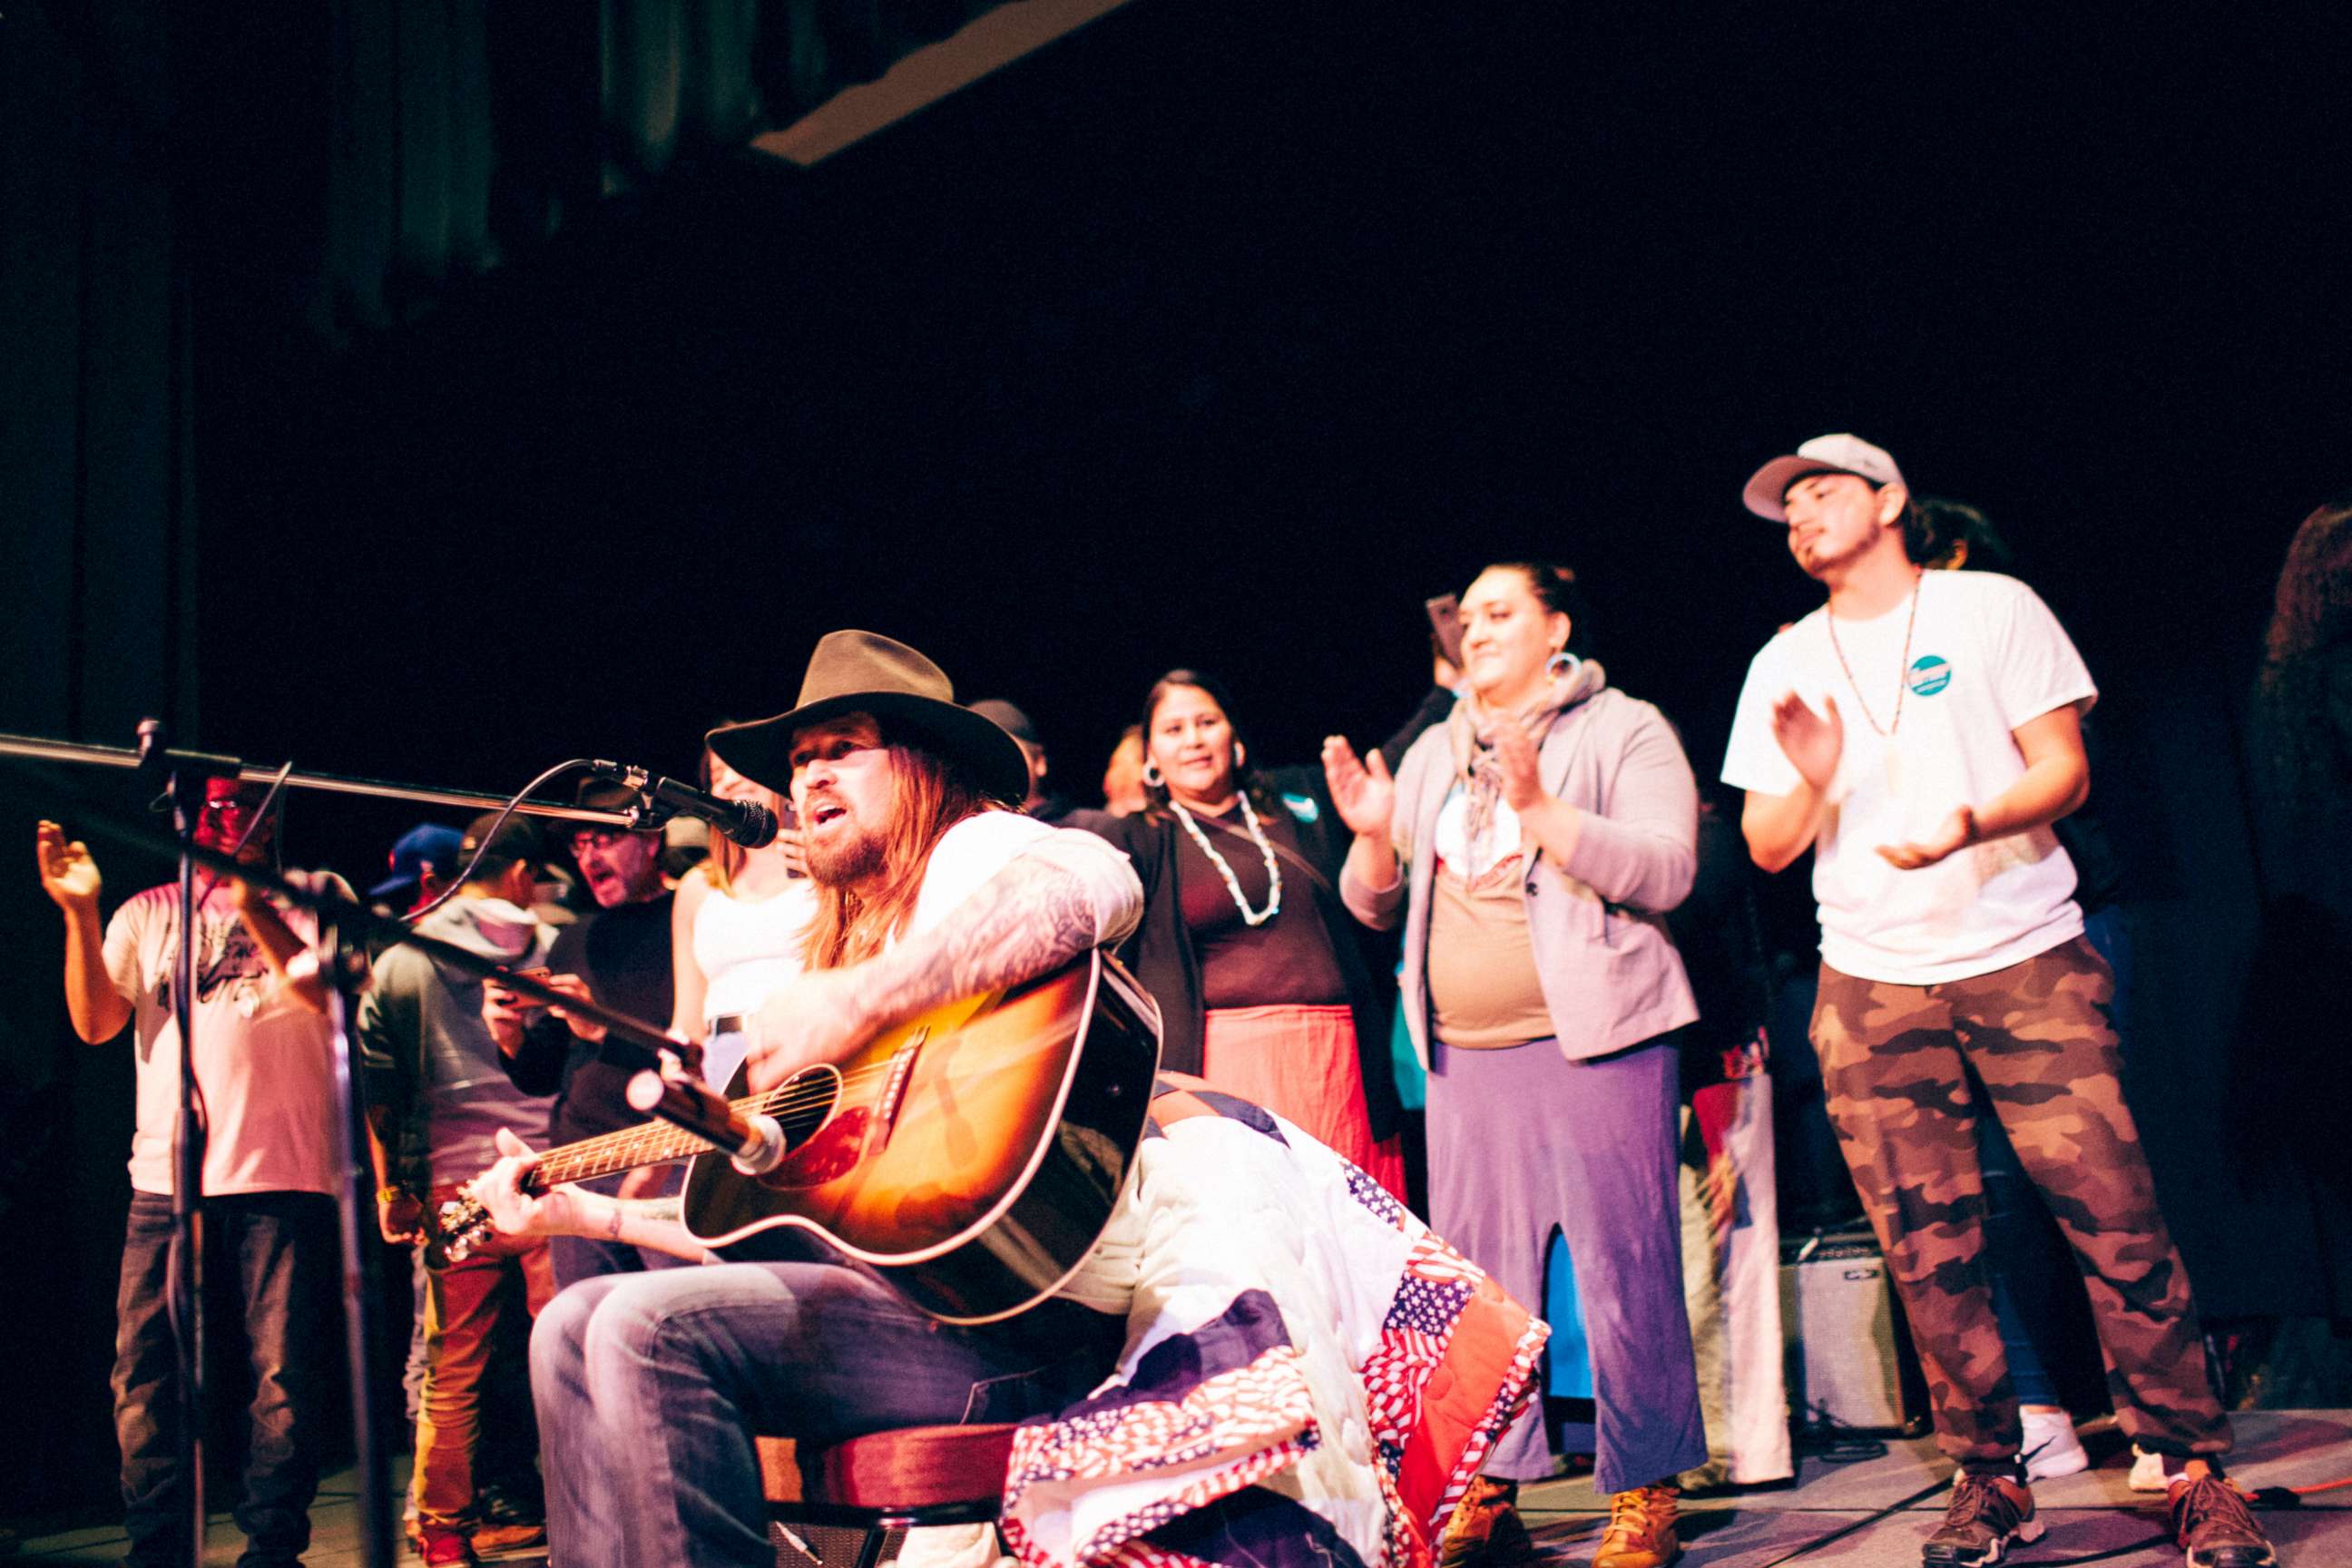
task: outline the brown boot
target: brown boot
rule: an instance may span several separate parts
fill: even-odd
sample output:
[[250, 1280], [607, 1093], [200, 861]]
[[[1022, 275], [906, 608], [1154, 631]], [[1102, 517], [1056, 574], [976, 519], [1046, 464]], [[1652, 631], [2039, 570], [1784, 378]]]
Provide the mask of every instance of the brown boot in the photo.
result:
[[1439, 1568], [1485, 1568], [1515, 1561], [1526, 1552], [1529, 1538], [1516, 1510], [1517, 1482], [1493, 1480], [1482, 1475], [1473, 1479], [1440, 1538]]
[[1679, 1489], [1670, 1481], [1612, 1494], [1611, 1518], [1593, 1560], [1592, 1568], [1666, 1568], [1681, 1556], [1677, 1532]]

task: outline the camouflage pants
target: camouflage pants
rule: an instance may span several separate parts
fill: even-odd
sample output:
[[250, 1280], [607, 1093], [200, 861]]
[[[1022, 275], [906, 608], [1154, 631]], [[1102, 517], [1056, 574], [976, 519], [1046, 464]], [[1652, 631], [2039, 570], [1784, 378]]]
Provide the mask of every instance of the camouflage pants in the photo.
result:
[[2116, 1036], [2107, 1017], [2113, 978], [2094, 950], [2082, 938], [1990, 974], [1924, 986], [1865, 981], [1823, 967], [1811, 1033], [1821, 1058], [1831, 1120], [1899, 1292], [1931, 1395], [1937, 1446], [1957, 1462], [1991, 1466], [2017, 1454], [2020, 1422], [1983, 1266], [1984, 1198], [1974, 1130], [1980, 1100], [1990, 1105], [2074, 1250], [2087, 1287], [2120, 1427], [2142, 1446], [2171, 1455], [2218, 1454], [2230, 1447], [2230, 1427], [2206, 1377], [2202, 1338], [2186, 1273], [2168, 1235], [2133, 1119], [2122, 1098]]

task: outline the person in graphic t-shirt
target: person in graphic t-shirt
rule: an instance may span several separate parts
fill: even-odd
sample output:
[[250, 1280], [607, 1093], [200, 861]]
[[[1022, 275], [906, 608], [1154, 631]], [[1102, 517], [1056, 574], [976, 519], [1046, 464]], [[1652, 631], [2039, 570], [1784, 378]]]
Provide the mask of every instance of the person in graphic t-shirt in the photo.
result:
[[2122, 1429], [2167, 1467], [2174, 1529], [2192, 1568], [2256, 1568], [2275, 1557], [2221, 1465], [2231, 1430], [2206, 1376], [2200, 1322], [2120, 1085], [2111, 972], [2084, 936], [2074, 868], [2050, 825], [2083, 804], [2090, 785], [2079, 721], [2097, 691], [2063, 629], [2031, 588], [1998, 573], [1924, 572], [1906, 550], [1909, 488], [1888, 453], [1851, 435], [1833, 435], [1766, 464], [1745, 487], [1747, 508], [1785, 526], [1796, 563], [1828, 590], [1828, 603], [1775, 637], [1753, 660], [1736, 713], [1723, 779], [1746, 793], [1742, 828], [1756, 864], [1779, 872], [1812, 848], [1823, 960], [1812, 1030], [1839, 1142], [1902, 1298], [1929, 1388], [1938, 1447], [1960, 1467], [1945, 1521], [1922, 1547], [1927, 1564], [1987, 1564], [2042, 1531], [2020, 1462], [2021, 1417], [1989, 1296], [1975, 1122], [1981, 1104], [2000, 1121], [2027, 1174], [2049, 1201], [2084, 1274]]
[[[208, 1131], [202, 1176], [206, 1278], [229, 1282], [253, 1372], [249, 1450], [235, 1518], [248, 1540], [243, 1564], [295, 1563], [306, 1547], [318, 1479], [320, 1373], [336, 1350], [326, 1304], [338, 1267], [331, 1035], [319, 976], [289, 973], [317, 929], [308, 912], [278, 903], [244, 880], [198, 872], [194, 952], [194, 1072]], [[130, 1564], [188, 1563], [189, 1503], [178, 1460], [177, 1354], [168, 1316], [166, 1258], [173, 1231], [172, 1147], [177, 1118], [181, 1043], [173, 994], [179, 969], [179, 893], [166, 883], [129, 898], [99, 934], [100, 870], [86, 847], [47, 820], [36, 831], [42, 887], [65, 916], [68, 1011], [78, 1036], [96, 1045], [136, 1023], [137, 1107], [112, 1385]], [[266, 868], [274, 837], [258, 786], [210, 779], [194, 833], [199, 846]], [[289, 872], [289, 880], [351, 898], [332, 874]]]

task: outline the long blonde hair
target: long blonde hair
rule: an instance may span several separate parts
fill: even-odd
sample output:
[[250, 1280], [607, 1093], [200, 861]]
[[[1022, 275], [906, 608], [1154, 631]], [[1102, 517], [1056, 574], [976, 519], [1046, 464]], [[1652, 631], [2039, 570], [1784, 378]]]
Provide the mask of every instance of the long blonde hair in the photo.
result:
[[[708, 834], [708, 852], [701, 864], [702, 874], [713, 889], [731, 895], [735, 880], [746, 866], [749, 851], [725, 835], [713, 830]], [[770, 787], [754, 784], [759, 792], [756, 802], [765, 805], [780, 822], [789, 824], [791, 816], [788, 799]], [[701, 785], [706, 792], [713, 790], [715, 754], [707, 744], [702, 751], [699, 770]]]
[[932, 752], [889, 739], [883, 738], [891, 763], [893, 813], [883, 832], [883, 862], [879, 872], [861, 884], [863, 890], [816, 882], [816, 910], [804, 936], [803, 961], [812, 971], [845, 967], [876, 956], [914, 910], [932, 849], [951, 826], [983, 810], [1006, 808]]

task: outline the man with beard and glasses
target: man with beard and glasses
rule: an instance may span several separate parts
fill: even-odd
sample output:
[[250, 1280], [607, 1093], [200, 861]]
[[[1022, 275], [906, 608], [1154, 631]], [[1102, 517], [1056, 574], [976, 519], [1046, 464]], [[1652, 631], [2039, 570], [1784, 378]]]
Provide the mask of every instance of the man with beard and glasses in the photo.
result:
[[[569, 1564], [773, 1563], [751, 1426], [819, 1442], [884, 1427], [962, 1420], [981, 1384], [997, 1403], [1027, 1382], [1025, 1413], [1052, 1408], [1092, 1386], [1119, 1352], [1123, 1317], [1055, 1299], [1001, 1323], [965, 1328], [928, 1318], [865, 1268], [829, 1260], [727, 1265], [588, 1279], [556, 1298], [533, 1334], [533, 1384], [548, 1454], [551, 1549]], [[1017, 742], [990, 719], [952, 703], [946, 676], [915, 649], [867, 632], [841, 631], [820, 641], [793, 711], [713, 732], [711, 748], [730, 768], [792, 795], [819, 903], [806, 942], [807, 973], [782, 987], [757, 1016], [748, 1068], [751, 1089], [766, 1089], [809, 1065], [839, 1060], [891, 1026], [945, 1003], [1030, 980], [1129, 933], [1141, 911], [1141, 888], [1123, 856], [1090, 833], [1056, 829], [1003, 806], [1024, 798], [1031, 774]], [[565, 1187], [534, 1199], [515, 1190], [523, 1145], [509, 1133], [500, 1139], [509, 1156], [477, 1186], [506, 1230], [584, 1234], [698, 1258], [676, 1198], [625, 1200]]]
[[[194, 1073], [207, 1130], [202, 1180], [205, 1274], [232, 1288], [253, 1375], [249, 1449], [235, 1518], [247, 1538], [243, 1568], [296, 1563], [310, 1541], [309, 1510], [318, 1484], [320, 1374], [336, 1352], [328, 1301], [337, 1267], [331, 1036], [320, 979], [294, 962], [316, 933], [313, 919], [239, 879], [199, 870], [194, 950]], [[167, 1313], [166, 1259], [173, 1231], [172, 1152], [178, 1109], [181, 1045], [173, 997], [180, 954], [178, 888], [166, 883], [131, 896], [100, 933], [100, 869], [85, 846], [46, 820], [36, 830], [41, 885], [65, 916], [68, 1011], [79, 1037], [97, 1045], [136, 1022], [137, 1111], [130, 1163], [132, 1190], [121, 1266], [113, 1388], [130, 1564], [188, 1563], [190, 1503], [178, 1462], [177, 1352]], [[218, 777], [207, 781], [194, 840], [256, 868], [269, 866], [275, 825], [261, 813], [262, 788]], [[332, 874], [289, 872], [289, 880], [348, 899], [351, 891]]]
[[1937, 1445], [1960, 1470], [1943, 1523], [1922, 1546], [1927, 1565], [1987, 1565], [2042, 1531], [2020, 1460], [2021, 1415], [1990, 1301], [1976, 1119], [1994, 1113], [2070, 1242], [2088, 1289], [2121, 1428], [2166, 1466], [2174, 1530], [2191, 1568], [2261, 1568], [2275, 1556], [2240, 1494], [2221, 1477], [2231, 1430], [2210, 1386], [2190, 1284], [2168, 1235], [2122, 1084], [2109, 967], [2084, 938], [2075, 869], [2050, 826], [2085, 800], [2090, 783], [2080, 724], [2097, 690], [2065, 632], [2030, 587], [1997, 573], [1925, 572], [1906, 548], [1916, 509], [1892, 456], [1853, 435], [1828, 435], [1762, 467], [1745, 488], [1748, 509], [1785, 527], [1797, 564], [1828, 590], [1827, 605], [1781, 632], [1754, 659], [1739, 700], [1722, 778], [1747, 794], [1741, 826], [1756, 864], [1777, 872], [1812, 849], [1823, 958], [1812, 1033], [1841, 1147], [1901, 1295], [1931, 1395]]
[[[547, 956], [550, 986], [635, 1017], [656, 1021], [669, 1018], [673, 1001], [672, 894], [661, 877], [665, 837], [660, 827], [636, 831], [620, 825], [573, 823], [565, 836], [582, 880], [599, 907], [557, 934]], [[603, 1026], [531, 1003], [504, 985], [484, 984], [482, 1018], [505, 1058], [509, 1079], [527, 1095], [555, 1094], [548, 1135], [552, 1143], [568, 1144], [643, 1123], [644, 1117], [625, 1101], [625, 1086], [635, 1068], [606, 1056]], [[551, 1258], [557, 1289], [591, 1276], [670, 1266], [680, 1261], [668, 1253], [568, 1235], [551, 1239]], [[597, 1179], [593, 1191], [652, 1197], [677, 1190], [681, 1168], [674, 1165]], [[591, 779], [578, 785], [575, 805], [625, 812], [636, 802], [635, 791], [615, 782]]]

